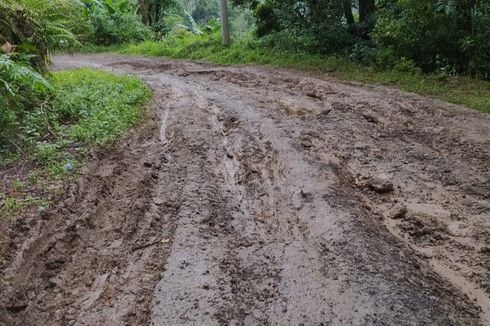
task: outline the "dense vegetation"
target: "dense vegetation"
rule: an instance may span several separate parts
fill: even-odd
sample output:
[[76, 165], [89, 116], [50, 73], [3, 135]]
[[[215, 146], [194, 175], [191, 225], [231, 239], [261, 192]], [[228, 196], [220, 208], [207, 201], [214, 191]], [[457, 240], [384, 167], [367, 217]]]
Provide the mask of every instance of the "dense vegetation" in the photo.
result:
[[422, 0], [418, 1], [402, 0], [362, 0], [358, 1], [328, 0], [324, 1], [266, 0], [263, 4], [256, 5], [257, 31], [258, 35], [285, 34], [293, 37], [294, 43], [299, 44], [304, 51], [318, 53], [339, 54], [349, 57], [363, 64], [377, 65], [387, 69], [400, 65], [420, 69], [425, 72], [434, 72], [452, 74], [467, 74], [488, 79], [490, 75], [490, 23], [490, 3], [482, 1], [438, 0]]
[[[77, 170], [77, 166], [92, 149], [116, 139], [127, 129], [141, 120], [144, 107], [150, 96], [150, 92], [140, 79], [127, 76], [115, 76], [104, 72], [84, 69], [50, 74], [48, 70], [51, 51], [79, 46], [95, 35], [89, 24], [89, 18], [81, 5], [75, 6], [69, 0], [28, 0], [16, 1], [11, 0], [0, 2], [0, 156], [0, 168], [11, 171], [8, 176], [1, 174], [2, 182], [0, 189], [0, 217], [13, 217], [24, 208], [34, 204], [41, 209], [49, 203], [49, 199], [60, 191]], [[147, 29], [141, 22], [142, 28]]]
[[[235, 39], [265, 39], [261, 46], [287, 51], [343, 57], [360, 64], [372, 66], [386, 70], [396, 68], [449, 75], [462, 74], [489, 80], [490, 73], [490, 2], [478, 0], [342, 0], [234, 0], [231, 9], [231, 21]], [[171, 37], [177, 29], [185, 29], [195, 34], [200, 34], [211, 27], [205, 23], [219, 17], [217, 2], [212, 0], [139, 0], [143, 20], [155, 33], [156, 40]], [[203, 27], [198, 29], [197, 22]]]

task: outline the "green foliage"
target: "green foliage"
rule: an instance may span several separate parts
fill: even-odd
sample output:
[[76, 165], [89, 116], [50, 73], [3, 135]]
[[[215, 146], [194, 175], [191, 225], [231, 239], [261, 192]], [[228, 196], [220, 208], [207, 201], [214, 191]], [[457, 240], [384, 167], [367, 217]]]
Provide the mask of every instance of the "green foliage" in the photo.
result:
[[96, 44], [106, 45], [130, 42], [140, 42], [152, 37], [151, 31], [142, 23], [140, 19], [135, 13], [118, 10], [112, 13], [103, 7], [98, 7], [90, 12], [89, 16], [93, 31], [90, 40]]
[[181, 3], [177, 0], [145, 0], [146, 12], [144, 12], [143, 8], [140, 8], [144, 21], [156, 32], [165, 34], [168, 30], [168, 23], [167, 18], [175, 19], [175, 14], [181, 17], [184, 17], [180, 14], [184, 9]]
[[4, 54], [0, 56], [0, 76], [5, 88], [5, 92], [10, 94], [13, 96], [19, 96], [20, 91], [19, 87], [25, 88], [29, 91], [40, 92], [47, 92], [51, 87], [49, 83], [37, 72], [31, 67], [12, 60], [13, 55]]
[[[20, 150], [24, 157], [27, 155], [40, 165], [49, 167], [51, 172], [57, 174], [63, 172], [63, 165], [84, 153], [89, 149], [116, 139], [121, 135], [124, 130], [133, 126], [140, 121], [143, 107], [150, 97], [150, 92], [140, 79], [127, 76], [118, 76], [100, 71], [85, 69], [54, 73], [50, 79], [52, 94], [49, 100], [30, 110], [26, 110], [21, 118], [16, 117], [16, 124], [9, 129], [2, 129], [2, 136], [3, 154], [0, 158], [9, 152]], [[9, 139], [15, 139], [17, 148], [6, 142]]]
[[52, 88], [42, 74], [46, 72], [50, 51], [75, 42], [74, 35], [62, 25], [63, 15], [73, 12], [67, 0], [21, 0], [17, 1], [7, 0], [0, 3], [0, 45], [5, 44], [4, 53], [0, 53], [0, 152], [9, 151], [9, 147], [19, 147], [20, 137], [18, 131], [23, 121], [32, 111], [37, 106], [42, 106], [52, 92]]
[[51, 90], [51, 87], [47, 80], [26, 63], [18, 62], [12, 60], [13, 54], [0, 54], [0, 152], [2, 149], [2, 145], [11, 144], [16, 141], [15, 131], [18, 127], [18, 123], [23, 119], [32, 104], [43, 100]]
[[166, 36], [171, 33], [179, 29], [184, 29], [196, 34], [201, 34], [202, 32], [196, 22], [194, 18], [182, 5], [175, 1], [173, 2], [166, 3], [166, 9], [162, 12], [158, 21], [153, 24], [153, 29], [161, 36]]
[[374, 33], [374, 37], [380, 46], [391, 49], [394, 56], [410, 58], [426, 72], [438, 71], [450, 74], [459, 73], [466, 73], [488, 78], [490, 71], [490, 12], [490, 4], [480, 1], [430, 0], [413, 1], [401, 0], [395, 4], [389, 3], [383, 5], [378, 14], [378, 20]]
[[8, 42], [16, 46], [15, 52], [28, 56], [30, 64], [38, 71], [44, 71], [48, 62], [48, 56], [49, 52], [55, 49], [76, 44], [75, 35], [64, 26], [61, 20], [60, 11], [63, 7], [61, 3], [69, 3], [65, 0], [55, 0], [51, 1], [45, 0], [36, 1], [32, 0], [21, 0], [19, 1], [7, 0], [4, 2], [0, 2], [0, 43]]
[[192, 15], [196, 22], [201, 25], [204, 25], [211, 20], [216, 19], [219, 15], [219, 8], [218, 1], [202, 0], [195, 1], [195, 6], [191, 10]]
[[107, 0], [102, 1], [92, 0], [84, 0], [85, 4], [85, 15], [88, 19], [90, 26], [91, 33], [88, 37], [88, 41], [101, 45], [106, 45], [130, 42], [139, 42], [152, 37], [151, 30], [142, 23], [141, 19], [136, 12], [137, 8], [128, 0], [121, 0], [117, 1]]
[[291, 50], [301, 50], [312, 54], [316, 53], [346, 55], [359, 63], [388, 68], [399, 68], [409, 61], [416, 66], [414, 70], [421, 69], [425, 72], [443, 73], [448, 75], [465, 74], [490, 80], [490, 1], [434, 0], [422, 0], [418, 1], [406, 0], [360, 0], [356, 1], [344, 0], [328, 0], [324, 1], [308, 0], [265, 0], [260, 2], [253, 0], [234, 0], [235, 3], [246, 4], [255, 9], [256, 36], [270, 38], [266, 42], [280, 44], [280, 47], [289, 46]]
[[281, 28], [279, 22], [279, 20], [275, 13], [274, 9], [273, 4], [270, 0], [266, 0], [256, 8], [255, 12], [256, 22], [256, 35], [260, 37], [278, 32]]
[[97, 9], [95, 8], [103, 9], [109, 13], [110, 15], [114, 14], [118, 12], [129, 13], [135, 11], [135, 5], [129, 0], [82, 0], [86, 8], [86, 14], [91, 11]]
[[23, 182], [20, 180], [14, 180], [11, 182], [11, 186], [14, 191], [18, 191], [22, 190], [22, 189], [24, 186], [24, 182]]
[[[353, 36], [348, 31], [342, 20], [343, 14], [342, 0], [310, 1], [284, 0], [267, 0], [257, 7], [255, 14], [257, 27], [256, 32], [259, 37], [271, 34], [275, 34], [281, 30], [281, 35], [288, 34], [290, 38], [297, 40], [294, 48], [302, 47], [305, 51], [316, 53], [339, 53], [353, 45], [354, 41]], [[308, 40], [303, 44], [302, 40]]]
[[11, 218], [13, 216], [25, 207], [25, 203], [19, 199], [14, 197], [8, 196], [6, 196], [0, 193], [0, 217], [9, 217]]
[[53, 78], [57, 96], [52, 101], [52, 108], [50, 113], [56, 118], [59, 126], [68, 126], [59, 131], [60, 135], [70, 140], [90, 146], [99, 145], [115, 139], [126, 129], [136, 124], [141, 119], [141, 109], [150, 97], [149, 91], [139, 79], [127, 76], [117, 76], [102, 72], [85, 69], [79, 69], [72, 71], [56, 73]]

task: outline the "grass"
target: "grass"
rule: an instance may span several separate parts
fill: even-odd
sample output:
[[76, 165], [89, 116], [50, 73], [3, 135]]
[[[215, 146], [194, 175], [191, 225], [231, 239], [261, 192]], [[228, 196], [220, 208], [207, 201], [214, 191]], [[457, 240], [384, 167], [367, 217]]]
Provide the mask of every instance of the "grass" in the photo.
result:
[[0, 214], [9, 219], [12, 219], [14, 215], [21, 211], [25, 206], [26, 205], [24, 201], [24, 200], [15, 197], [2, 195], [4, 196], [0, 196], [0, 203], [1, 201], [2, 205], [0, 208]]
[[[63, 187], [76, 177], [77, 173], [85, 158], [93, 149], [117, 140], [128, 129], [138, 124], [144, 118], [146, 105], [151, 96], [151, 92], [139, 78], [122, 75], [115, 75], [101, 71], [89, 69], [77, 69], [69, 71], [56, 72], [50, 78], [54, 91], [48, 102], [28, 113], [24, 118], [19, 129], [20, 136], [15, 139], [22, 139], [22, 144], [10, 152], [3, 153], [0, 157], [0, 167], [10, 168], [13, 172], [4, 176], [4, 180], [11, 179], [0, 186], [0, 217], [12, 220], [26, 208], [37, 205], [39, 210], [45, 209], [51, 199], [63, 192]], [[27, 169], [14, 169], [19, 164], [31, 166]]]
[[[58, 95], [53, 102], [53, 111], [63, 118], [65, 123], [75, 122], [64, 129], [61, 133], [68, 142], [76, 142], [89, 147], [97, 146], [116, 139], [128, 128], [133, 126], [139, 122], [142, 116], [142, 109], [150, 97], [150, 92], [140, 79], [128, 76], [120, 76], [100, 71], [85, 69], [79, 69], [70, 71], [59, 72], [54, 75], [52, 81], [55, 86]], [[61, 146], [68, 145], [62, 142]]]
[[93, 46], [84, 48], [82, 52], [115, 52], [123, 54], [127, 54], [164, 57], [178, 59], [204, 60], [219, 64], [250, 64], [267, 65], [328, 73], [342, 80], [354, 81], [372, 84], [379, 84], [396, 87], [402, 90], [428, 96], [468, 107], [483, 112], [490, 112], [490, 82], [459, 76], [450, 76], [431, 74], [423, 74], [415, 70], [384, 70], [377, 67], [360, 65], [346, 58], [331, 56], [330, 57], [293, 51], [287, 51], [267, 46], [256, 40], [248, 39], [233, 43], [230, 47], [225, 47], [221, 43], [218, 35], [194, 35], [186, 33], [181, 33], [160, 42], [148, 41], [140, 44], [132, 45], [118, 45], [110, 47], [101, 47]]

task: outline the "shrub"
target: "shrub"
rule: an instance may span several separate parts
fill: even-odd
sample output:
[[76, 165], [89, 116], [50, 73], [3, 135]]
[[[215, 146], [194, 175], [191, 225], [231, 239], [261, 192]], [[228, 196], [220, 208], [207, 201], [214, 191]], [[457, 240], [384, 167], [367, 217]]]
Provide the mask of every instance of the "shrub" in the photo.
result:
[[256, 32], [255, 32], [258, 37], [262, 37], [268, 34], [272, 34], [279, 31], [280, 29], [278, 18], [275, 13], [273, 8], [273, 4], [268, 0], [267, 0], [261, 4], [257, 7], [255, 11], [256, 27]]
[[423, 0], [419, 1], [401, 0], [395, 3], [389, 1], [378, 11], [378, 20], [373, 35], [379, 46], [389, 48], [396, 57], [411, 59], [426, 72], [440, 71], [447, 72], [467, 73], [473, 75], [478, 75], [488, 78], [490, 70], [490, 3], [481, 1], [471, 2], [440, 0]]
[[27, 111], [32, 110], [33, 104], [42, 102], [46, 97], [51, 88], [50, 84], [36, 71], [32, 67], [25, 63], [16, 62], [12, 59], [13, 55], [0, 54], [0, 148], [10, 145], [17, 140], [16, 131], [19, 123], [27, 113]]
[[152, 34], [151, 30], [142, 23], [138, 15], [133, 12], [127, 11], [129, 12], [118, 10], [113, 13], [111, 13], [103, 7], [96, 7], [90, 14], [90, 19], [93, 29], [93, 33], [91, 39], [95, 44], [104, 45], [138, 42], [151, 38]]

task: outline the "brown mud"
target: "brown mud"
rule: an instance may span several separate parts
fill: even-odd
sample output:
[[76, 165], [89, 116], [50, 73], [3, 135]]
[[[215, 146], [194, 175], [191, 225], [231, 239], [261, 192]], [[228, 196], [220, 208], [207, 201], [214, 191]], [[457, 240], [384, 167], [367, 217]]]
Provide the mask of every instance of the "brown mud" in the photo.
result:
[[103, 55], [56, 56], [57, 70], [85, 66], [141, 76], [154, 91], [154, 118], [142, 128], [130, 134], [120, 148], [100, 153], [85, 169], [82, 176], [53, 207], [34, 220], [24, 221], [30, 225], [17, 239], [17, 255], [1, 273], [0, 324], [11, 325], [490, 325], [490, 117], [467, 109], [384, 88], [341, 82], [327, 77], [286, 70], [249, 67], [224, 67], [201, 63]]

